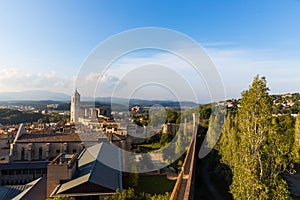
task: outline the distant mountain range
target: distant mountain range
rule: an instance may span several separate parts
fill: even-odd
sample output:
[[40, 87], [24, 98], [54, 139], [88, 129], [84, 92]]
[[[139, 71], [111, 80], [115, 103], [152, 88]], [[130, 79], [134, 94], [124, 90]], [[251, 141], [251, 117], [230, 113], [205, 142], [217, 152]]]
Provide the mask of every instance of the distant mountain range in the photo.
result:
[[[27, 105], [30, 101], [30, 104], [37, 102], [39, 104], [58, 103], [63, 103], [70, 102], [71, 96], [63, 93], [46, 91], [40, 90], [30, 90], [32, 91], [12, 92], [0, 92], [0, 104], [11, 103], [16, 103], [21, 104], [26, 102]], [[109, 97], [99, 97], [95, 98], [91, 97], [82, 97], [81, 99], [82, 101], [99, 102], [105, 104], [109, 104], [112, 102], [116, 104], [121, 104], [125, 105], [129, 102], [130, 105], [136, 105], [151, 106], [155, 104], [158, 104], [162, 106], [169, 107], [191, 107], [199, 105], [193, 102], [185, 101], [177, 102], [179, 101], [165, 100], [151, 100], [131, 99], [129, 100], [125, 98]]]
[[13, 92], [0, 92], [0, 101], [41, 101], [45, 100], [62, 101], [70, 101], [70, 96], [63, 93], [53, 92], [49, 91], [37, 90], [29, 90], [31, 91]]

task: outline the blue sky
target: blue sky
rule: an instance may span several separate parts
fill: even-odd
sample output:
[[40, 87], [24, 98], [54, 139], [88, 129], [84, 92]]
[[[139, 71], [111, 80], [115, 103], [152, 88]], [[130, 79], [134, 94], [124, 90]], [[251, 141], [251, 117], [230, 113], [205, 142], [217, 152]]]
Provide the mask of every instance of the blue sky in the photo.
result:
[[[89, 54], [97, 45], [113, 35], [131, 29], [145, 27], [161, 27], [175, 30], [187, 35], [197, 41], [205, 50], [215, 64], [223, 80], [227, 98], [239, 97], [241, 91], [246, 89], [254, 76], [258, 74], [266, 76], [272, 93], [300, 92], [300, 1], [294, 0], [279, 0], [223, 1], [219, 0], [195, 1], [85, 1], [28, 1], [0, 1], [0, 73], [0, 91], [47, 90], [69, 93], [74, 89], [74, 81], [82, 64]], [[115, 81], [114, 74], [105, 81]], [[142, 53], [137, 57], [143, 57]]]

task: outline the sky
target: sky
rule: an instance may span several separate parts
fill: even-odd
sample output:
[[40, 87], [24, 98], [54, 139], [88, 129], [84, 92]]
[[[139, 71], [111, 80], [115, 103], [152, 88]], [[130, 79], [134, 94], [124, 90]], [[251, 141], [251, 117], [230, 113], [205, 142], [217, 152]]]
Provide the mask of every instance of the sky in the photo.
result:
[[[79, 86], [78, 90], [85, 95], [85, 91], [76, 82], [81, 71], [92, 52], [105, 41], [115, 35], [129, 30], [146, 27], [159, 27], [173, 30], [186, 35], [198, 43], [203, 49], [214, 64], [223, 83], [226, 99], [239, 98], [242, 91], [248, 88], [255, 75], [266, 76], [271, 94], [300, 92], [300, 0], [262, 0], [240, 1], [236, 0], [166, 1], [155, 0], [151, 1], [130, 0], [126, 1], [66, 1], [55, 0], [47, 1], [8, 1], [2, 0], [0, 4], [0, 92], [35, 90], [46, 90], [71, 94], [74, 89]], [[130, 53], [119, 58], [114, 64], [117, 68], [112, 66], [109, 72], [100, 78], [94, 73], [87, 74], [86, 79], [96, 81], [101, 92], [96, 95], [105, 96], [110, 96], [113, 89], [123, 86], [123, 92], [115, 92], [114, 95], [124, 97], [132, 95], [137, 98], [157, 99], [176, 98], [176, 91], [161, 88], [157, 85], [151, 88], [144, 87], [137, 85], [133, 87], [127, 75], [131, 66], [139, 66], [150, 65], [155, 59], [155, 65], [172, 66], [179, 74], [184, 72], [176, 70], [180, 68], [190, 68], [169, 52], [144, 50], [137, 53]], [[209, 95], [211, 91], [205, 88], [205, 77], [190, 83], [192, 88], [203, 92], [200, 101], [210, 101]], [[187, 70], [184, 76], [184, 80], [193, 80], [193, 72]], [[182, 93], [184, 100], [193, 100], [192, 95]], [[186, 86], [182, 85], [174, 90], [185, 90]], [[142, 78], [148, 76], [139, 71]]]

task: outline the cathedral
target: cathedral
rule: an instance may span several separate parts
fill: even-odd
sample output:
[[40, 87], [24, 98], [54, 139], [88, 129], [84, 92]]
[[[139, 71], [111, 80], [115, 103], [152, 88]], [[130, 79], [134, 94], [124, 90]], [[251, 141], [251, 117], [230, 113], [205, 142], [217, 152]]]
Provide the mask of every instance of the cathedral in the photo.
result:
[[81, 105], [81, 99], [80, 101], [81, 96], [77, 90], [78, 89], [76, 89], [71, 98], [70, 117], [70, 123], [72, 124], [76, 124], [80, 123], [84, 124], [85, 123], [89, 123], [95, 121], [97, 121], [97, 119], [106, 120], [112, 119], [111, 113], [111, 109], [107, 107], [99, 106], [101, 107], [89, 106], [85, 106]]

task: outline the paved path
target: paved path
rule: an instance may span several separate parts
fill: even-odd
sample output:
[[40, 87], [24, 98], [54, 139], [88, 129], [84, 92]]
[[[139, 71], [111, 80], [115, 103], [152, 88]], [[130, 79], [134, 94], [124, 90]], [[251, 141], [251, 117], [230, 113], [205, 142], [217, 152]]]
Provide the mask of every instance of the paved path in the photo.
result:
[[188, 200], [190, 190], [186, 187], [191, 187], [187, 185], [189, 178], [191, 178], [193, 172], [190, 169], [192, 161], [194, 158], [194, 152], [193, 145], [191, 145], [190, 148], [192, 148], [188, 155], [186, 156], [188, 156], [185, 161], [185, 166], [184, 168], [182, 182], [181, 181], [179, 192], [177, 198], [179, 200]]

